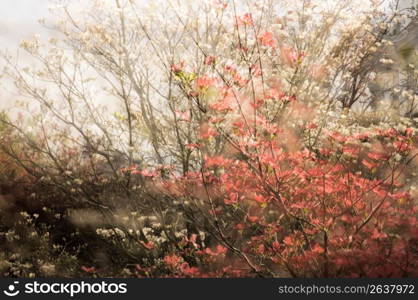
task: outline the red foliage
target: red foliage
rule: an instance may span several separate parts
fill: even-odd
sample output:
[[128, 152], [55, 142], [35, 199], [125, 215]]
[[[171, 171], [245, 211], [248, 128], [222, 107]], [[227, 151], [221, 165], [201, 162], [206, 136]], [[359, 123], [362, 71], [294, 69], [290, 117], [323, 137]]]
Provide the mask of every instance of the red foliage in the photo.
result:
[[[414, 132], [408, 129], [403, 132], [394, 129], [365, 132], [349, 135], [336, 131], [322, 133], [320, 146], [311, 148], [306, 146], [286, 127], [281, 128], [277, 123], [263, 113], [262, 106], [268, 101], [285, 98], [277, 89], [269, 89], [252, 109], [255, 117], [251, 122], [244, 116], [229, 121], [229, 128], [218, 131], [219, 124], [223, 125], [232, 106], [221, 101], [213, 106], [212, 115], [200, 128], [200, 141], [219, 136], [227, 140], [228, 148], [239, 157], [226, 153], [209, 155], [204, 146], [196, 148], [202, 155], [201, 169], [183, 177], [173, 176], [177, 186], [176, 194], [194, 203], [201, 202], [197, 209], [213, 225], [212, 232], [224, 244], [215, 250], [210, 248], [200, 249], [200, 255], [210, 257], [230, 253], [232, 264], [241, 268], [240, 276], [255, 274], [274, 274], [279, 270], [286, 270], [290, 276], [316, 277], [382, 277], [417, 276], [418, 265], [417, 238], [417, 209], [415, 201], [402, 181], [402, 172], [406, 172], [403, 158], [415, 155]], [[286, 64], [294, 64], [303, 59], [304, 55], [289, 48], [281, 48], [282, 57]], [[261, 44], [272, 47], [272, 36], [266, 32], [260, 38]], [[214, 80], [201, 77], [196, 84], [202, 88], [213, 84]], [[303, 130], [317, 130], [318, 126], [314, 123], [308, 123]], [[250, 15], [240, 19], [242, 24], [250, 23]], [[285, 104], [290, 105], [297, 100], [292, 95]], [[230, 277], [237, 270], [232, 267], [228, 270]], [[289, 145], [289, 140], [294, 141], [300, 145]], [[225, 72], [237, 73], [232, 67]], [[236, 101], [241, 101], [240, 96], [234, 96]], [[229, 92], [230, 87], [220, 88]], [[204, 197], [200, 188], [204, 187]]]

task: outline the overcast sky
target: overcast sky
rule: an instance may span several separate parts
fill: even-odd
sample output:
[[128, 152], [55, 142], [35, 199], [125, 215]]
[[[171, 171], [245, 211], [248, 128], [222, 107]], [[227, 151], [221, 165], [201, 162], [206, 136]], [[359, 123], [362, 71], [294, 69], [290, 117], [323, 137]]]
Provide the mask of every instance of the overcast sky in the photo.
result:
[[[28, 38], [38, 33], [42, 34], [47, 32], [38, 22], [39, 19], [48, 17], [49, 13], [48, 7], [51, 2], [48, 0], [0, 0], [0, 50], [10, 49], [13, 52], [19, 44], [22, 39]], [[11, 106], [13, 97], [9, 95], [8, 90], [5, 90], [5, 86], [9, 86], [3, 81], [1, 82], [0, 99], [0, 109]], [[2, 67], [1, 61], [0, 63], [0, 67]]]
[[[28, 38], [38, 33], [42, 36], [49, 36], [48, 31], [42, 26], [38, 22], [39, 19], [44, 18], [49, 19], [49, 6], [52, 2], [49, 0], [0, 0], [0, 49], [3, 50], [8, 49], [12, 51], [16, 48], [22, 39]], [[5, 106], [6, 102], [10, 103], [10, 98], [4, 96], [4, 91], [0, 89], [0, 109]], [[412, 2], [418, 3], [418, 0], [400, 0], [403, 2], [408, 4]], [[331, 0], [335, 2], [340, 0]], [[90, 0], [82, 0], [86, 2]]]
[[23, 38], [26, 38], [36, 33], [42, 33], [43, 27], [38, 24], [38, 19], [48, 17], [49, 11], [48, 12], [49, 0], [0, 0], [0, 48], [12, 48], [18, 44]]
[[[15, 45], [23, 38], [30, 36], [36, 33], [42, 33], [43, 28], [38, 23], [38, 19], [43, 18], [47, 18], [49, 14], [48, 7], [51, 3], [50, 0], [0, 0], [0, 47]], [[418, 3], [418, 0], [400, 0], [404, 3]]]

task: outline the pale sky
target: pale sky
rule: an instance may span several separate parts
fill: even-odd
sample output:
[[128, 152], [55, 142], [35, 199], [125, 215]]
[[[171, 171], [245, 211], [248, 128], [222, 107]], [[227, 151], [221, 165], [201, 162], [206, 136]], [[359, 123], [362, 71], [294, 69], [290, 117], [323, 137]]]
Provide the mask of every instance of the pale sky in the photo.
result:
[[[38, 34], [45, 37], [51, 34], [46, 28], [39, 24], [38, 20], [42, 18], [50, 19], [49, 5], [53, 4], [53, 0], [0, 0], [0, 51], [8, 50], [12, 53], [16, 50], [21, 40], [29, 38], [35, 34]], [[5, 96], [6, 92], [4, 89], [0, 88], [0, 109], [9, 106], [6, 104], [11, 104], [11, 97]], [[404, 3], [417, 3], [418, 0], [400, 0]], [[91, 0], [82, 0], [87, 2]], [[0, 60], [0, 69], [2, 66]], [[331, 0], [334, 1], [341, 1], [339, 0]]]
[[38, 33], [42, 34], [45, 30], [38, 22], [39, 19], [48, 17], [49, 13], [48, 7], [51, 2], [48, 0], [0, 0], [0, 46], [2, 49], [7, 48], [14, 48], [24, 38], [26, 38], [34, 34]]
[[[50, 0], [0, 0], [0, 51], [7, 50], [14, 54], [16, 50], [21, 41], [21, 40], [29, 38], [35, 34], [48, 35], [48, 30], [39, 24], [38, 20], [42, 18], [48, 19]], [[11, 87], [3, 80], [0, 84], [0, 109], [2, 109], [13, 106], [13, 100], [15, 97], [10, 92], [8, 88]], [[2, 67], [2, 63], [0, 60], [0, 67]], [[4, 89], [7, 85], [8, 89]]]
[[[38, 24], [38, 20], [41, 18], [48, 18], [49, 14], [48, 7], [52, 1], [48, 0], [0, 0], [0, 47], [4, 49], [5, 47], [7, 48], [15, 46], [24, 38], [26, 38], [36, 33], [40, 33], [45, 32], [43, 27]], [[401, 0], [401, 2], [410, 3], [417, 3], [417, 0]]]

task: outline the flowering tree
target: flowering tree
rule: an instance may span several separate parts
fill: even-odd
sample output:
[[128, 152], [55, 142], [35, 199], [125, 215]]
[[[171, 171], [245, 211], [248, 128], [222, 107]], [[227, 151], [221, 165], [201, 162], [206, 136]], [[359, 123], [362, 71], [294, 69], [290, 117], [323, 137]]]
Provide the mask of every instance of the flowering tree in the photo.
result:
[[[354, 2], [341, 1], [333, 4], [313, 1], [282, 2], [164, 1], [143, 7], [133, 1], [91, 1], [92, 7], [80, 14], [73, 14], [70, 6], [56, 8], [62, 18], [54, 26], [60, 36], [48, 41], [45, 49], [40, 40], [24, 41], [21, 46], [39, 62], [34, 69], [18, 66], [10, 56], [4, 56], [8, 66], [6, 73], [14, 81], [19, 92], [31, 99], [28, 109], [40, 111], [22, 122], [2, 121], [12, 131], [1, 149], [23, 168], [32, 182], [36, 200], [55, 205], [42, 192], [51, 190], [73, 208], [65, 213], [78, 226], [93, 226], [97, 235], [123, 253], [127, 264], [136, 266], [131, 272], [141, 276], [326, 276], [415, 276], [417, 268], [417, 215], [415, 187], [411, 182], [417, 162], [416, 136], [413, 121], [401, 116], [414, 107], [415, 96], [408, 90], [408, 99], [392, 114], [361, 122], [361, 117], [377, 114], [379, 109], [370, 88], [379, 70], [377, 62], [391, 65], [389, 36], [403, 16], [415, 17], [402, 11], [389, 12], [372, 1], [360, 11]], [[98, 269], [84, 266], [83, 272], [96, 273]], [[348, 16], [354, 12], [358, 15], [355, 22]], [[156, 14], [154, 4], [166, 14]], [[93, 224], [85, 224], [86, 217], [94, 219]], [[119, 105], [102, 105], [105, 101]]]

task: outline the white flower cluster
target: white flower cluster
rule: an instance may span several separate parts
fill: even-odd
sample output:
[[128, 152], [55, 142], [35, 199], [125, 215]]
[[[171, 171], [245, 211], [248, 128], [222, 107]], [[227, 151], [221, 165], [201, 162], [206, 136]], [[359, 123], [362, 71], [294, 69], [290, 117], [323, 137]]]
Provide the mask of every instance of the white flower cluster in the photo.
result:
[[108, 238], [117, 237], [124, 238], [126, 237], [125, 232], [118, 228], [113, 228], [109, 229], [103, 228], [99, 228], [97, 229], [96, 230], [96, 234], [104, 238]]
[[381, 58], [383, 59], [378, 60], [383, 64], [389, 65], [394, 63], [395, 62], [391, 59]]
[[167, 241], [168, 239], [165, 232], [163, 230], [158, 236], [155, 232], [153, 228], [145, 227], [142, 230], [142, 232], [148, 241], [149, 241], [155, 244], [155, 245], [159, 245]]
[[37, 37], [36, 36], [31, 40], [25, 40], [21, 41], [20, 46], [22, 48], [32, 54], [35, 54], [39, 49], [41, 45]]

